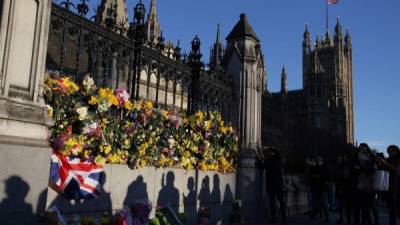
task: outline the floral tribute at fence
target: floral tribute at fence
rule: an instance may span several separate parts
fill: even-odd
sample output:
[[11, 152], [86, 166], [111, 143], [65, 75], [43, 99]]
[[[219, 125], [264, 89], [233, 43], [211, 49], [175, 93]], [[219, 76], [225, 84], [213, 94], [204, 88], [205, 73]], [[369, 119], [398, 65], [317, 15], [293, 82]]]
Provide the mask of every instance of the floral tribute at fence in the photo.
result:
[[203, 171], [233, 172], [238, 150], [238, 138], [233, 127], [224, 123], [220, 113], [199, 111], [193, 115], [187, 116], [172, 110], [157, 109], [152, 102], [143, 100], [131, 101], [129, 92], [122, 88], [112, 89], [103, 87], [97, 88], [91, 76], [86, 76], [80, 85], [76, 83], [69, 77], [61, 77], [54, 75], [45, 77], [44, 97], [47, 104], [49, 116], [53, 119], [54, 123], [50, 128], [49, 142], [54, 151], [65, 156], [76, 157], [82, 160], [90, 160], [98, 164], [126, 164], [133, 168], [138, 168], [146, 166], [163, 167], [178, 167], [186, 169], [198, 168]]

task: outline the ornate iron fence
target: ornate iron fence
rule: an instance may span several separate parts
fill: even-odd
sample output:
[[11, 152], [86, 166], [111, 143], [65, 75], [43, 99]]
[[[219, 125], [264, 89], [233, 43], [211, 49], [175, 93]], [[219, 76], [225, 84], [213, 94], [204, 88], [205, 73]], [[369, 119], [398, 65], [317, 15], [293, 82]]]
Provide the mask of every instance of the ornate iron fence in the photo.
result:
[[108, 9], [104, 25], [86, 18], [88, 7], [85, 0], [81, 0], [77, 7], [76, 13], [70, 9], [70, 0], [59, 5], [53, 3], [52, 9], [46, 66], [50, 70], [56, 70], [64, 74], [72, 76], [79, 81], [84, 75], [90, 73], [99, 86], [107, 86], [115, 88], [122, 86], [129, 90], [134, 98], [150, 99], [162, 107], [174, 107], [181, 110], [187, 110], [191, 113], [198, 109], [220, 111], [228, 121], [230, 118], [229, 111], [232, 101], [232, 80], [219, 73], [206, 70], [201, 62], [200, 41], [197, 37], [192, 41], [192, 50], [188, 56], [181, 54], [180, 46], [165, 46], [163, 37], [159, 38], [156, 45], [146, 42], [143, 25], [144, 21], [144, 10], [140, 2], [135, 8], [134, 22], [130, 23], [129, 29], [123, 24], [116, 24], [116, 12]]

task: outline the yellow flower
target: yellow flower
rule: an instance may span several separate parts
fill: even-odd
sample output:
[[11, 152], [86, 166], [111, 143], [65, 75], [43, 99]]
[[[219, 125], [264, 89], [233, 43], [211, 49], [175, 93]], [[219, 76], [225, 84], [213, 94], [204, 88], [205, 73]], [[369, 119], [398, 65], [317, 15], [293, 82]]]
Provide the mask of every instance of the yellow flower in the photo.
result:
[[138, 110], [140, 110], [142, 107], [142, 102], [140, 101], [135, 101], [133, 104], [133, 109]]
[[145, 167], [147, 164], [146, 160], [142, 159], [141, 161], [140, 159], [139, 166], [141, 167]]
[[194, 142], [198, 142], [200, 139], [200, 134], [199, 136], [196, 132], [193, 136], [193, 140]]
[[183, 152], [183, 157], [188, 158], [190, 157], [190, 152], [186, 151]]
[[146, 101], [145, 105], [146, 107], [146, 109], [151, 110], [149, 109], [153, 109], [153, 103], [150, 101]]
[[207, 131], [211, 128], [211, 121], [207, 120], [208, 121], [204, 121], [204, 130]]
[[98, 94], [100, 98], [105, 99], [109, 96], [108, 95], [112, 94], [112, 91], [108, 88], [101, 88], [98, 90]]
[[118, 106], [119, 104], [117, 97], [114, 95], [112, 94], [108, 96], [108, 106]]
[[116, 154], [109, 154], [107, 157], [107, 162], [111, 163], [115, 164], [113, 163], [118, 163], [119, 161], [119, 156]]
[[221, 114], [218, 112], [217, 112], [215, 116], [217, 121], [220, 122], [222, 122], [223, 125], [223, 122]]
[[217, 169], [217, 165], [214, 163], [209, 164], [207, 165], [207, 169], [211, 171], [216, 171]]
[[89, 158], [89, 151], [85, 150], [83, 153], [83, 156], [85, 160]]
[[97, 164], [104, 165], [106, 161], [106, 159], [100, 155], [97, 155], [94, 160], [95, 163]]
[[226, 133], [227, 135], [228, 129], [229, 131], [228, 127], [225, 126], [221, 126], [219, 130], [220, 130], [221, 133], [225, 135]]
[[138, 151], [139, 151], [139, 155], [142, 156], [144, 156], [149, 145], [147, 144], [149, 143], [144, 143], [140, 145]]
[[65, 143], [65, 148], [63, 154], [68, 155], [73, 154], [71, 155], [77, 156], [81, 153], [83, 149], [82, 144], [84, 141], [83, 139], [77, 140], [76, 138], [72, 137], [69, 137]]
[[199, 170], [203, 171], [203, 172], [207, 170], [207, 166], [205, 162], [204, 161], [200, 161], [202, 162], [199, 162], [198, 167]]
[[168, 111], [164, 110], [162, 110], [161, 113], [164, 118], [164, 119], [168, 119]]
[[184, 157], [182, 158], [181, 158], [180, 162], [180, 166], [185, 169], [188, 170], [192, 169], [192, 165], [190, 159]]
[[112, 147], [111, 146], [107, 144], [107, 145], [100, 146], [100, 151], [106, 153], [104, 154], [108, 154], [112, 151]]
[[109, 120], [106, 118], [102, 118], [102, 124], [106, 125], [109, 124]]
[[97, 105], [99, 102], [98, 98], [94, 97], [96, 96], [91, 96], [91, 97], [88, 103], [91, 105]]
[[197, 152], [198, 151], [198, 147], [196, 145], [192, 145], [190, 148], [191, 151], [193, 152]]
[[67, 94], [72, 94], [78, 91], [79, 89], [79, 87], [72, 81], [70, 77], [64, 77], [66, 78], [62, 78], [64, 84], [67, 90]]
[[133, 105], [131, 101], [127, 100], [129, 101], [125, 102], [125, 106], [124, 107], [128, 110], [132, 110], [133, 109]]
[[46, 105], [48, 115], [51, 119], [53, 116], [53, 112], [54, 112], [53, 108], [49, 105]]
[[198, 122], [202, 122], [204, 118], [204, 113], [201, 111], [199, 111], [195, 114], [196, 118], [197, 123]]
[[130, 140], [128, 139], [124, 139], [123, 145], [125, 148], [129, 148], [130, 146]]

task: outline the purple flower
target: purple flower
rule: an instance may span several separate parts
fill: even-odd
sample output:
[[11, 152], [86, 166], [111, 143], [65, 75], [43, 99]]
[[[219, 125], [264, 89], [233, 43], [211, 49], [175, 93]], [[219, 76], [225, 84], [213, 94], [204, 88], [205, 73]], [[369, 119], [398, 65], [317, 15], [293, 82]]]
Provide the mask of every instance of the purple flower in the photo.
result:
[[53, 144], [52, 146], [54, 150], [59, 151], [57, 150], [61, 150], [65, 148], [65, 142], [67, 139], [67, 135], [63, 134], [58, 137], [54, 139]]
[[198, 152], [201, 154], [203, 154], [205, 151], [205, 146], [203, 146], [205, 145], [201, 146], [198, 148]]

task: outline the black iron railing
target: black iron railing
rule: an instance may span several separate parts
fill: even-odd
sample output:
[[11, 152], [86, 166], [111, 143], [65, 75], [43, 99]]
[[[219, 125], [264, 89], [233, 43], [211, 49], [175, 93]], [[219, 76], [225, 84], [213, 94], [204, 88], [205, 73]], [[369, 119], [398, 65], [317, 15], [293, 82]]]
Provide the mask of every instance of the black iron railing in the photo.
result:
[[232, 95], [232, 80], [222, 74], [205, 70], [201, 62], [200, 41], [197, 37], [193, 40], [191, 53], [187, 56], [182, 57], [180, 46], [169, 46], [168, 53], [162, 36], [158, 39], [158, 44], [154, 45], [146, 42], [143, 26], [143, 13], [141, 8], [135, 8], [135, 18], [128, 28], [122, 23], [116, 23], [116, 14], [109, 8], [107, 12], [107, 17], [103, 23], [97, 20], [93, 21], [87, 18], [88, 8], [85, 0], [81, 0], [74, 13], [69, 1], [59, 5], [53, 4], [52, 9], [47, 57], [47, 68], [73, 77], [77, 80], [82, 79], [84, 75], [91, 74], [98, 86], [109, 86], [115, 88], [121, 85], [129, 89], [134, 99], [140, 98], [151, 99], [161, 106], [166, 107], [173, 107], [191, 112], [199, 109], [220, 111], [229, 121]]

